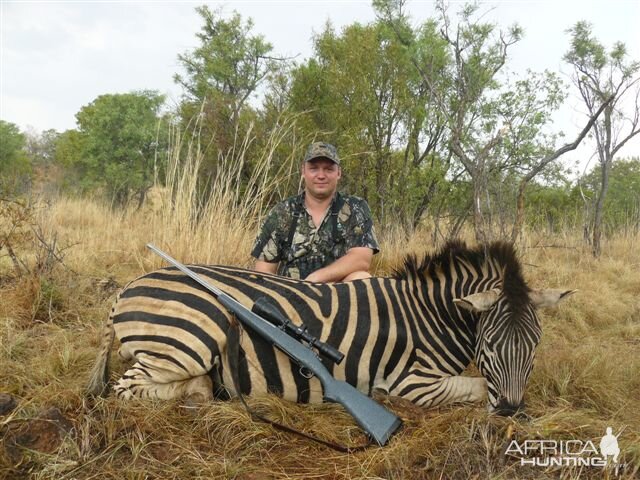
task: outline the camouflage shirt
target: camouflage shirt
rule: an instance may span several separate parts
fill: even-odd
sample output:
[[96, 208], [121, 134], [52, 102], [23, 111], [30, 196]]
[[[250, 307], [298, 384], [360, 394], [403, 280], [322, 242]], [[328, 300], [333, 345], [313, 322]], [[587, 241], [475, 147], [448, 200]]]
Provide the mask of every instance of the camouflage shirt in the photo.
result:
[[337, 193], [320, 226], [316, 228], [312, 218], [304, 206], [304, 193], [289, 198], [278, 204], [269, 212], [259, 232], [251, 255], [259, 260], [272, 263], [279, 262], [277, 273], [280, 275], [304, 279], [311, 273], [330, 264], [347, 253], [352, 247], [364, 247], [371, 248], [375, 255], [380, 249], [374, 232], [370, 209], [366, 201], [357, 197], [344, 195]]

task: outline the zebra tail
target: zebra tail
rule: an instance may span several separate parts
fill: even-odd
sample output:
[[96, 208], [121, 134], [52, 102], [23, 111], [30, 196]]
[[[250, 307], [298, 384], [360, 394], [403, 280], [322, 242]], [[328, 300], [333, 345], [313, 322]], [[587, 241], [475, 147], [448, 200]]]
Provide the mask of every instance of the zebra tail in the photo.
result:
[[93, 396], [105, 396], [107, 389], [107, 385], [109, 377], [109, 358], [111, 349], [115, 335], [115, 331], [113, 327], [113, 309], [107, 320], [103, 329], [103, 334], [101, 346], [90, 375], [90, 379], [86, 388], [86, 394]]

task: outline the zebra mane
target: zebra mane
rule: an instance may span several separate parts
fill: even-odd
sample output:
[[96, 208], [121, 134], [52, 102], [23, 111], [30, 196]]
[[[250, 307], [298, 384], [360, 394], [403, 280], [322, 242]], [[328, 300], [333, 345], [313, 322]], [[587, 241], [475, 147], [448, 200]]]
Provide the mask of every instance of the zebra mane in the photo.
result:
[[446, 275], [453, 270], [453, 264], [459, 259], [467, 262], [479, 270], [490, 258], [502, 267], [501, 271], [503, 291], [513, 311], [520, 311], [529, 301], [529, 289], [523, 276], [520, 262], [512, 244], [504, 241], [498, 241], [485, 245], [478, 245], [472, 248], [468, 247], [464, 241], [458, 240], [450, 240], [438, 251], [432, 254], [425, 254], [421, 259], [411, 254], [406, 256], [402, 267], [396, 270], [392, 277], [396, 279], [405, 280], [414, 279], [420, 281], [426, 281], [430, 278], [435, 278], [438, 272], [442, 272]]

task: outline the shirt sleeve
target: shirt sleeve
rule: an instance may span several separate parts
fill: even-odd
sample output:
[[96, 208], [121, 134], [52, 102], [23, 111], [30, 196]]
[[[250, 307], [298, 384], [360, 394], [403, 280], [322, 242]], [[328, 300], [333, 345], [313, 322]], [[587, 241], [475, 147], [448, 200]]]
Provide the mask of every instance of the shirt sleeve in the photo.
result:
[[356, 247], [364, 247], [372, 249], [374, 254], [378, 253], [380, 249], [374, 230], [372, 215], [368, 204], [365, 200], [359, 199], [351, 206], [351, 215], [349, 219], [346, 237], [346, 246], [347, 250]]
[[275, 263], [281, 260], [282, 253], [280, 247], [280, 224], [284, 212], [280, 204], [272, 208], [265, 219], [257, 235], [251, 254], [254, 258], [271, 263]]

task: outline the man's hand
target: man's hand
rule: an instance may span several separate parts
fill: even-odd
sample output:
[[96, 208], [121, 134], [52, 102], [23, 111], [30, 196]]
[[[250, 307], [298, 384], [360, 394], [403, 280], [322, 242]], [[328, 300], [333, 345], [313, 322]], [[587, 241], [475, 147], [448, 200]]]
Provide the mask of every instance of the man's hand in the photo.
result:
[[348, 250], [346, 254], [331, 264], [325, 267], [313, 272], [304, 279], [307, 281], [319, 283], [341, 281], [355, 272], [368, 272], [373, 255], [373, 250], [366, 247], [355, 247]]
[[277, 270], [278, 264], [277, 262], [269, 262], [258, 260], [256, 260], [254, 266], [254, 270], [263, 273], [276, 274]]

